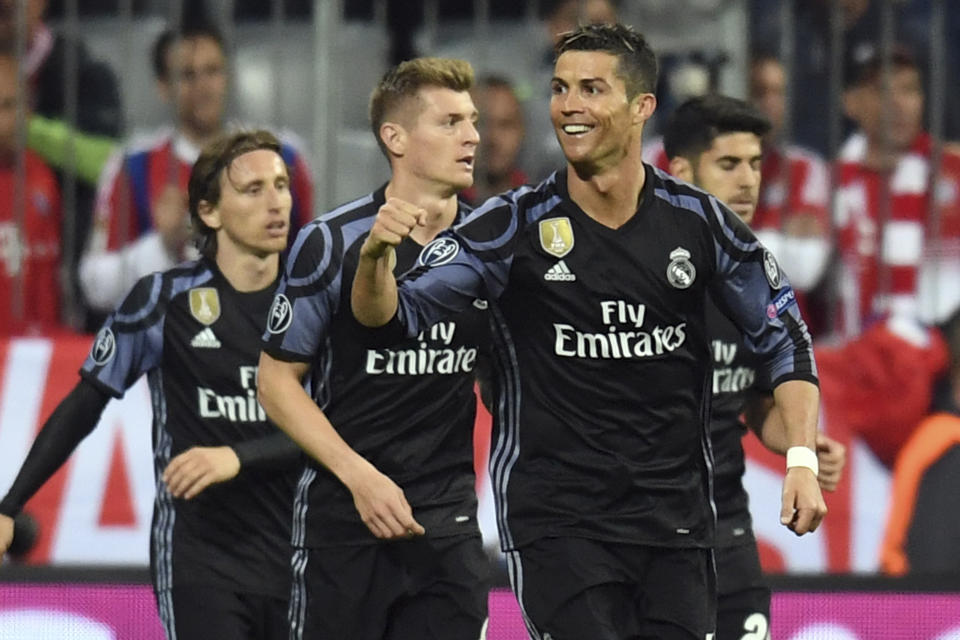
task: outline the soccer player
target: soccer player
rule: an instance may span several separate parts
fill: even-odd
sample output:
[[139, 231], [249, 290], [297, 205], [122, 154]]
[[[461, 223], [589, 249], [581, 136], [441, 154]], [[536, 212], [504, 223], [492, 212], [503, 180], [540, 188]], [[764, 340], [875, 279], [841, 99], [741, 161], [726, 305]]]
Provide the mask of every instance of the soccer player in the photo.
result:
[[160, 615], [168, 638], [287, 638], [291, 520], [299, 448], [268, 421], [256, 398], [256, 378], [261, 336], [279, 276], [279, 254], [286, 246], [291, 204], [289, 177], [277, 139], [266, 131], [233, 134], [208, 145], [192, 169], [189, 184], [189, 212], [201, 239], [201, 259], [142, 278], [102, 327], [80, 372], [81, 380], [47, 420], [9, 492], [0, 504], [0, 553], [12, 543], [12, 518], [95, 426], [109, 398], [121, 396], [143, 373], [148, 375], [154, 407], [154, 454], [157, 484], [150, 552], [153, 582]]
[[[762, 379], [759, 360], [749, 349], [738, 329], [708, 298], [706, 324], [714, 364], [710, 413], [710, 430], [714, 460], [714, 498], [718, 517], [715, 553], [718, 577], [717, 640], [769, 639], [771, 590], [764, 583], [745, 490], [741, 481], [745, 470], [742, 438], [746, 428], [739, 418], [744, 413], [764, 444], [777, 453], [785, 453], [786, 443], [777, 407], [772, 407], [767, 386]], [[677, 108], [664, 130], [664, 143], [672, 174], [707, 191], [731, 208], [745, 224], [750, 224], [758, 205], [761, 180], [762, 140], [772, 126], [761, 112], [740, 100], [720, 95], [710, 95], [686, 101]], [[833, 490], [839, 480], [845, 460], [844, 446], [822, 433], [817, 435], [819, 482], [823, 489]]]
[[[195, 258], [195, 253], [189, 239], [187, 182], [191, 167], [205, 145], [228, 130], [225, 121], [228, 81], [226, 49], [220, 32], [210, 23], [186, 21], [178, 31], [164, 30], [153, 46], [153, 68], [161, 98], [171, 103], [175, 118], [173, 125], [119, 149], [107, 163], [101, 175], [91, 234], [80, 263], [79, 279], [87, 304], [96, 312], [110, 312], [138, 278], [151, 272], [168, 269], [185, 259]], [[282, 154], [289, 169], [294, 205], [291, 215], [291, 228], [295, 231], [312, 218], [312, 189], [309, 170], [303, 157], [289, 141], [283, 140]]]
[[474, 298], [460, 314], [427, 327], [390, 349], [364, 342], [349, 307], [350, 288], [362, 244], [379, 209], [401, 199], [416, 202], [428, 212], [425, 225], [399, 243], [388, 267], [403, 272], [418, 265], [417, 258], [436, 235], [467, 214], [456, 193], [472, 185], [474, 159], [479, 138], [476, 127], [477, 112], [469, 94], [474, 72], [468, 63], [453, 59], [419, 58], [400, 64], [385, 75], [370, 97], [371, 128], [392, 169], [389, 183], [326, 214], [299, 233], [270, 316], [260, 368], [260, 395], [267, 414], [313, 458], [301, 477], [295, 501], [294, 546], [294, 584], [291, 595], [291, 629], [297, 638], [349, 638], [353, 640], [479, 638], [487, 615], [486, 559], [478, 527], [472, 436], [476, 404], [473, 388], [481, 345], [487, 342], [485, 302]]
[[487, 201], [466, 221], [424, 248], [422, 266], [397, 285], [388, 267], [393, 246], [423, 222], [425, 212], [415, 203], [392, 201], [382, 208], [360, 253], [351, 306], [361, 324], [410, 337], [479, 297], [488, 299], [494, 332], [495, 420], [490, 468], [497, 502], [502, 549], [507, 553], [511, 580], [531, 636], [562, 639], [644, 637], [705, 639], [714, 629], [715, 578], [712, 557], [715, 521], [710, 489], [712, 464], [706, 420], [712, 364], [703, 310], [709, 290], [759, 354], [779, 404], [790, 447], [780, 520], [799, 535], [815, 529], [826, 511], [814, 473], [818, 391], [810, 341], [782, 272], [736, 215], [711, 196], [641, 163], [641, 133], [655, 108], [656, 58], [643, 36], [622, 24], [581, 27], [560, 40], [552, 82], [551, 118], [568, 165], [534, 188], [522, 187]]

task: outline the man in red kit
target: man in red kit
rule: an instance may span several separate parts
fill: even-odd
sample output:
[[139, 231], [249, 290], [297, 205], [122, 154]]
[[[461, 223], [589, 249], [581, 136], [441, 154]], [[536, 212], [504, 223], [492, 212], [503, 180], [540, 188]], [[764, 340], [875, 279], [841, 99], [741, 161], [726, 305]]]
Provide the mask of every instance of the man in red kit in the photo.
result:
[[17, 90], [17, 62], [11, 51], [0, 50], [0, 305], [5, 310], [0, 315], [0, 335], [13, 335], [47, 330], [58, 324], [60, 295], [59, 279], [61, 201], [55, 176], [35, 153], [24, 150], [24, 181], [17, 204], [18, 181], [16, 132]]
[[[111, 311], [139, 278], [154, 271], [165, 270], [182, 261], [197, 256], [189, 241], [186, 186], [190, 168], [204, 145], [230, 127], [223, 121], [228, 87], [227, 61], [223, 39], [213, 24], [188, 20], [177, 32], [167, 31], [160, 35], [153, 48], [153, 66], [161, 96], [172, 105], [175, 116], [174, 126], [160, 131], [149, 139], [136, 141], [117, 153], [107, 164], [101, 176], [95, 208], [93, 229], [80, 264], [80, 284], [88, 306], [99, 312]], [[291, 234], [312, 217], [312, 191], [309, 168], [299, 151], [284, 141], [281, 154], [289, 169], [293, 202]]]
[[923, 130], [924, 97], [919, 66], [910, 51], [898, 46], [891, 51], [888, 82], [884, 83], [882, 58], [875, 46], [854, 47], [845, 80], [844, 109], [859, 128], [844, 144], [839, 153], [839, 179], [835, 217], [840, 255], [840, 333], [851, 338], [884, 316], [906, 316], [930, 323], [944, 320], [960, 303], [956, 283], [960, 273], [960, 156], [955, 147], [944, 147], [939, 173], [930, 161], [933, 145], [930, 135]]

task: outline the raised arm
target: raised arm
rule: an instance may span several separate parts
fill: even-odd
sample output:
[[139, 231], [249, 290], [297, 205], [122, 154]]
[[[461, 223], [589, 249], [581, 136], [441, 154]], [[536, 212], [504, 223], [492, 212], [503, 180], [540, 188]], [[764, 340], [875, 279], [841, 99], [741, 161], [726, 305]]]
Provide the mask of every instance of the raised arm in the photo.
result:
[[395, 258], [395, 249], [412, 231], [418, 225], [422, 225], [426, 214], [421, 208], [396, 198], [390, 198], [380, 209], [369, 234], [361, 248], [351, 295], [352, 310], [359, 323], [369, 327], [379, 327], [388, 323], [396, 313], [398, 304], [397, 285], [392, 268]]
[[348, 445], [303, 388], [301, 381], [308, 369], [308, 365], [300, 362], [288, 362], [276, 359], [264, 352], [261, 356], [258, 372], [258, 391], [260, 403], [273, 421], [310, 456], [328, 469], [350, 490], [361, 519], [377, 538], [396, 538], [424, 534], [424, 529], [413, 517], [412, 510], [400, 488]]

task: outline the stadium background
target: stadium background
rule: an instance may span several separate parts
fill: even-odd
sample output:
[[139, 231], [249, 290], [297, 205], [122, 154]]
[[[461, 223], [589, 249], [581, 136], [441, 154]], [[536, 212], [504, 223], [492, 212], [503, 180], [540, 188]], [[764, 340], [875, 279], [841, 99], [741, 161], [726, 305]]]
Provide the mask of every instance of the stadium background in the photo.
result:
[[[366, 124], [366, 98], [399, 42], [414, 46], [419, 53], [468, 57], [480, 71], [496, 71], [503, 60], [536, 58], [542, 29], [536, 2], [331, 0], [248, 3], [228, 0], [208, 4], [222, 26], [230, 49], [231, 113], [237, 120], [290, 130], [300, 137], [312, 163], [317, 211], [325, 210], [387, 178], [387, 169]], [[145, 568], [154, 483], [150, 450], [150, 403], [143, 379], [120, 401], [112, 401], [95, 431], [27, 507], [40, 524], [39, 541], [22, 562], [0, 566], [0, 638], [161, 638]], [[749, 438], [747, 483], [764, 565], [774, 583], [774, 638], [960, 640], [960, 577], [895, 580], [876, 576], [889, 494], [889, 473], [864, 444], [850, 434], [831, 430], [831, 435], [848, 445], [847, 478], [839, 491], [827, 497], [831, 515], [817, 534], [796, 539], [778, 523], [782, 462]], [[175, 4], [159, 0], [51, 1], [48, 24], [69, 34], [81, 34], [94, 56], [111, 64], [120, 81], [128, 133], [132, 136], [170, 121], [170, 114], [156, 98], [149, 63], [149, 46], [160, 31], [183, 17]], [[712, 75], [720, 91], [743, 97], [749, 48], [750, 3], [745, 0], [624, 0], [619, 7], [622, 20], [643, 30], [663, 59], [668, 77], [682, 83], [684, 65], [692, 61]], [[0, 490], [9, 486], [40, 425], [76, 380], [76, 371], [89, 348], [90, 337], [67, 334], [0, 340]], [[495, 547], [492, 505], [486, 483], [484, 438], [490, 418], [482, 413], [477, 428], [477, 465], [483, 527], [501, 588], [506, 583]], [[510, 593], [500, 590], [492, 593], [490, 639], [525, 637]], [[931, 59], [946, 59], [936, 35], [942, 32], [942, 2], [931, 0]], [[943, 106], [944, 87], [930, 87], [932, 120]], [[803, 45], [784, 38], [781, 49], [789, 61]], [[788, 2], [779, 19], [787, 35], [793, 18]], [[823, 125], [841, 131], [840, 114]], [[882, 0], [890, 12], [907, 2]], [[669, 21], [661, 18], [672, 7]]]

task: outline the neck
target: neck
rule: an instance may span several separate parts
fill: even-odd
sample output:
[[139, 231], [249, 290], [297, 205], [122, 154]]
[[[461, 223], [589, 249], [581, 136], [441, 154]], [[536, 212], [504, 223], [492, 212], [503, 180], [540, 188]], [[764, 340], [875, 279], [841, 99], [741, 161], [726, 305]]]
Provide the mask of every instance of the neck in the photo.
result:
[[427, 213], [425, 225], [416, 227], [411, 233], [411, 237], [422, 246], [434, 239], [438, 234], [452, 225], [456, 218], [458, 207], [456, 192], [448, 186], [438, 188], [437, 183], [428, 183], [403, 172], [395, 172], [386, 188], [385, 198], [396, 197], [424, 209]]
[[641, 156], [641, 146], [638, 136], [634, 143], [628, 146], [625, 154], [615, 163], [608, 167], [595, 170], [570, 164], [567, 177], [568, 189], [571, 198], [585, 213], [598, 222], [613, 229], [619, 228], [635, 214], [640, 194], [645, 182], [645, 173]]
[[178, 132], [188, 141], [194, 146], [202, 150], [206, 145], [214, 140], [221, 132], [223, 128], [218, 128], [213, 130], [203, 129], [192, 126], [185, 122], [181, 122], [178, 127]]
[[279, 272], [279, 254], [271, 253], [260, 255], [239, 251], [233, 244], [219, 242], [215, 261], [221, 272], [233, 288], [240, 292], [248, 292], [259, 291], [267, 287], [276, 280]]

